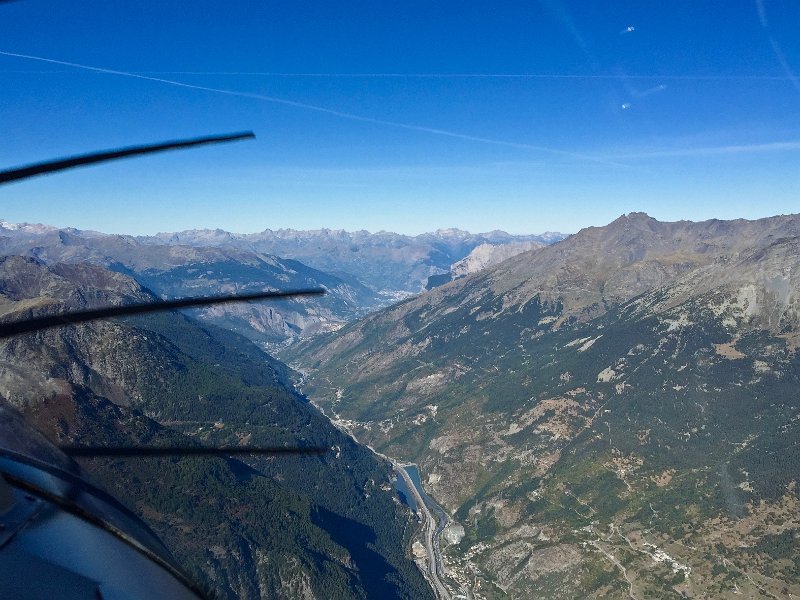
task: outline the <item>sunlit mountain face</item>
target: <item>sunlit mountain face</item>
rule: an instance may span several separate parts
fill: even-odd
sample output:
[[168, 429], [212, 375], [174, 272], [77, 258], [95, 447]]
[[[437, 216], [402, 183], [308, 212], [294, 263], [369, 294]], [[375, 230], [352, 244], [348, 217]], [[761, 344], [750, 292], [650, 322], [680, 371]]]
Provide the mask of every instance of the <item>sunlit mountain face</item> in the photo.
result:
[[659, 222], [643, 214], [629, 214], [604, 227], [586, 229], [555, 245], [531, 251], [378, 312], [337, 332], [288, 349], [283, 357], [311, 373], [303, 390], [337, 422], [381, 452], [419, 465], [426, 488], [465, 530], [444, 552], [454, 587], [482, 584], [493, 593], [514, 598], [634, 595], [638, 597], [697, 597], [797, 590], [798, 460], [798, 380], [800, 217], [790, 216], [751, 221]]

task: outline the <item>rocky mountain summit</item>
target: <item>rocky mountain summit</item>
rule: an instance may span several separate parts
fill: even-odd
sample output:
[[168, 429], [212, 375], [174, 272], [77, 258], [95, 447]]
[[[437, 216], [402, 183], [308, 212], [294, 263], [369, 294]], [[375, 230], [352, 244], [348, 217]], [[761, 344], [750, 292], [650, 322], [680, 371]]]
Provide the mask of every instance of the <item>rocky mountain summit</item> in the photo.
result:
[[524, 252], [544, 247], [546, 244], [536, 241], [526, 241], [522, 242], [511, 242], [503, 245], [483, 244], [475, 248], [464, 258], [451, 265], [451, 276], [455, 279], [480, 271]]
[[307, 371], [305, 391], [342, 425], [383, 453], [419, 464], [427, 490], [465, 527], [465, 538], [447, 549], [444, 560], [453, 582], [471, 587], [476, 597], [512, 598], [783, 597], [800, 594], [800, 404], [797, 391], [800, 384], [800, 215], [755, 220], [662, 223], [636, 212], [602, 227], [589, 228], [550, 246], [524, 253], [373, 314], [336, 332], [288, 349], [284, 356]]
[[[431, 590], [403, 549], [408, 545], [410, 514], [398, 499], [390, 481], [392, 469], [331, 425], [292, 388], [286, 367], [240, 336], [175, 312], [60, 327], [0, 341], [0, 403], [10, 404], [56, 443], [95, 445], [313, 445], [333, 449], [322, 457], [254, 458], [243, 461], [217, 458], [84, 459], [84, 466], [89, 475], [141, 516], [160, 536], [183, 566], [221, 598], [432, 598]], [[76, 309], [154, 300], [154, 296], [130, 277], [95, 265], [63, 263], [47, 264], [33, 257], [0, 257], [0, 319], [6, 321]]]
[[504, 244], [493, 244], [485, 243], [474, 248], [467, 256], [451, 265], [449, 273], [429, 277], [426, 287], [428, 290], [441, 285], [487, 268], [524, 252], [544, 247], [546, 243], [530, 240], [532, 241], [511, 242]]

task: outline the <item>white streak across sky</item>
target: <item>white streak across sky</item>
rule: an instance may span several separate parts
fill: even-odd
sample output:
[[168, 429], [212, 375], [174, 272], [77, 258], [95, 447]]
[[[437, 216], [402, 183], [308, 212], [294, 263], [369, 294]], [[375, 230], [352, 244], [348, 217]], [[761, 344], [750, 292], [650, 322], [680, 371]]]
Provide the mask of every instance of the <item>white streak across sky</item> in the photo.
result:
[[[557, 74], [535, 73], [360, 73], [287, 72], [266, 71], [131, 71], [124, 74], [131, 76], [179, 75], [192, 76], [226, 76], [308, 78], [358, 78], [456, 79], [531, 79], [554, 80], [564, 79], [571, 80], [659, 80], [682, 81], [791, 81], [793, 77], [789, 75], [751, 75], [747, 74], [737, 75], [732, 74], [722, 75], [701, 75], [597, 74]], [[0, 73], [17, 74], [62, 74], [72, 72], [68, 70], [4, 70]], [[123, 72], [78, 65], [61, 61], [51, 61], [60, 64], [92, 70], [113, 72], [117, 75]], [[49, 61], [53, 60], [0, 51], [0, 55]]]
[[615, 166], [623, 166], [595, 156], [542, 146], [483, 137], [466, 134], [435, 128], [375, 118], [273, 96], [186, 83], [164, 78], [124, 71], [93, 66], [37, 56], [9, 52], [0, 50], [0, 55], [64, 66], [100, 73], [144, 80], [184, 88], [263, 101], [326, 114], [350, 120], [397, 128], [475, 142], [541, 152], [573, 159]]
[[[489, 12], [477, 2], [398, 3], [388, 12], [383, 3], [221, 2], [202, 0], [192, 4], [205, 18], [187, 18], [182, 3], [143, 0], [116, 10], [116, 4], [19, 2], [2, 11], [0, 51], [1, 163], [11, 165], [98, 148], [220, 131], [254, 128], [262, 140], [252, 145], [114, 166], [2, 188], [3, 216], [12, 221], [44, 221], [61, 226], [138, 233], [206, 227], [252, 232], [268, 227], [370, 229], [418, 233], [440, 227], [570, 231], [603, 223], [629, 211], [649, 211], [664, 219], [755, 218], [798, 210], [800, 147], [800, 39], [792, 27], [800, 18], [800, 3], [771, 0], [713, 3], [694, 2], [675, 12], [668, 3], [607, 3], [605, 11], [570, 0], [516, 1]], [[120, 214], [118, 206], [137, 206]]]
[[[583, 161], [631, 169], [631, 165], [619, 161], [665, 157], [690, 157], [800, 150], [800, 141], [746, 144], [711, 147], [658, 150], [644, 149], [638, 152], [620, 154], [614, 153], [598, 156], [537, 145], [483, 137], [430, 127], [376, 118], [274, 96], [187, 83], [154, 76], [159, 75], [225, 75], [240, 76], [390, 78], [489, 78], [556, 79], [666, 80], [709, 81], [740, 80], [763, 80], [786, 81], [798, 85], [797, 78], [787, 65], [783, 65], [787, 76], [735, 75], [653, 75], [603, 74], [512, 74], [490, 73], [299, 73], [220, 71], [154, 71], [138, 72], [117, 70], [43, 57], [0, 50], [0, 55], [68, 67], [98, 73], [121, 76], [183, 88], [273, 103], [316, 112], [350, 120], [430, 134], [468, 141], [546, 153]], [[668, 86], [660, 84], [640, 92], [631, 89], [632, 96], [640, 98], [663, 91]], [[23, 71], [36, 74], [73, 72], [69, 70], [50, 71]], [[626, 102], [621, 105], [622, 110], [630, 109], [634, 104]]]
[[642, 91], [632, 91], [632, 95], [637, 98], [643, 98], [663, 91], [667, 89], [667, 85], [661, 84]]
[[775, 152], [795, 152], [800, 151], [800, 140], [778, 142], [719, 146], [669, 149], [650, 151], [643, 151], [617, 155], [612, 158], [621, 160], [675, 157], [682, 158], [728, 155], [750, 153]]
[[780, 45], [773, 35], [769, 32], [769, 24], [767, 19], [765, 7], [762, 0], [755, 0], [755, 2], [761, 25], [768, 37], [774, 53], [786, 76], [791, 82], [798, 92], [800, 92], [800, 80], [790, 66]]

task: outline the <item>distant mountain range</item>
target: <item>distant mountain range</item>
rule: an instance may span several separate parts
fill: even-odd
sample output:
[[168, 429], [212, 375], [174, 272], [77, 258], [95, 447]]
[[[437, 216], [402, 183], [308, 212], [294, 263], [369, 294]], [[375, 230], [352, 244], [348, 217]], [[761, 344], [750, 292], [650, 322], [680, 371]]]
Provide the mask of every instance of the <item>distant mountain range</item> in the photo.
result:
[[275, 231], [269, 230], [252, 234], [235, 234], [219, 230], [193, 230], [138, 238], [142, 243], [180, 245], [199, 247], [235, 248], [252, 252], [265, 253], [298, 260], [317, 269], [336, 275], [347, 281], [356, 280], [378, 293], [386, 295], [416, 293], [422, 290], [429, 276], [449, 272], [451, 264], [463, 258], [481, 244], [503, 245], [508, 243], [533, 241], [548, 244], [564, 238], [565, 234], [550, 232], [539, 235], [512, 235], [502, 231], [474, 234], [457, 229], [441, 229], [434, 232], [411, 236], [388, 232], [347, 231], [325, 229], [309, 231], [283, 229]]
[[0, 221], [0, 254], [32, 256], [47, 263], [92, 263], [131, 275], [140, 283], [162, 297], [173, 297], [258, 291], [269, 289], [325, 288], [328, 292], [323, 298], [296, 299], [267, 305], [259, 303], [223, 306], [198, 311], [198, 317], [238, 332], [259, 343], [278, 344], [300, 337], [337, 329], [347, 322], [419, 290], [430, 272], [440, 270], [486, 240], [499, 244], [526, 238], [558, 239], [561, 234], [546, 234], [542, 236], [511, 236], [502, 232], [475, 235], [457, 230], [443, 230], [413, 238], [391, 233], [370, 234], [366, 232], [269, 230], [259, 234], [241, 235], [220, 231], [193, 231], [138, 238], [36, 224], [16, 224]]
[[217, 248], [144, 244], [129, 236], [104, 234], [73, 229], [58, 229], [42, 226], [0, 226], [0, 254], [32, 256], [48, 264], [67, 263], [86, 263], [104, 266], [131, 276], [161, 297], [177, 297], [229, 293], [241, 293], [271, 289], [325, 288], [328, 292], [323, 298], [289, 300], [269, 305], [258, 303], [209, 309], [199, 312], [200, 317], [240, 332], [257, 341], [280, 342], [300, 335], [333, 329], [379, 305], [383, 301], [379, 296], [356, 281], [347, 282], [292, 260], [230, 248]]
[[641, 213], [631, 213], [604, 227], [590, 227], [558, 243], [524, 253], [372, 314], [337, 331], [288, 348], [281, 356], [307, 372], [305, 391], [341, 425], [383, 453], [419, 464], [427, 490], [465, 527], [465, 538], [444, 553], [453, 581], [473, 588], [476, 598], [614, 598], [785, 597], [800, 595], [800, 328], [800, 215], [754, 220], [661, 223]]

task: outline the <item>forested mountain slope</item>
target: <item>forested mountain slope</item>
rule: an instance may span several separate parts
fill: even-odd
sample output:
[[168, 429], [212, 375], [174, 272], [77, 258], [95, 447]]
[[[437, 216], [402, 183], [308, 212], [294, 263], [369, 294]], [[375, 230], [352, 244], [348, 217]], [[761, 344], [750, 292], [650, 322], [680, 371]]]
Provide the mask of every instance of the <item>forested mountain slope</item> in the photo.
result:
[[[405, 551], [410, 531], [410, 513], [398, 502], [390, 481], [390, 468], [336, 429], [289, 386], [285, 367], [238, 335], [197, 322], [176, 312], [57, 328], [0, 342], [0, 395], [57, 443], [124, 444], [316, 445], [333, 448], [325, 456], [251, 459], [195, 459], [87, 460], [84, 466], [91, 476], [143, 517], [191, 572], [226, 598], [314, 598], [431, 597], [430, 589]], [[0, 313], [4, 320], [92, 306], [151, 300], [153, 296], [129, 277], [91, 265], [59, 264], [48, 266], [31, 257], [0, 257]]]

